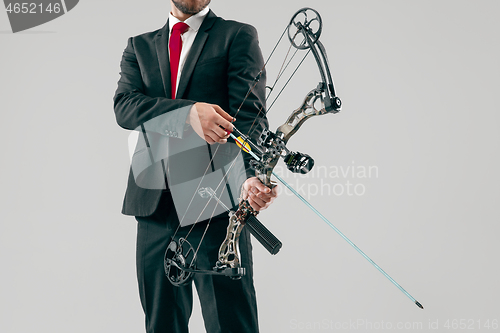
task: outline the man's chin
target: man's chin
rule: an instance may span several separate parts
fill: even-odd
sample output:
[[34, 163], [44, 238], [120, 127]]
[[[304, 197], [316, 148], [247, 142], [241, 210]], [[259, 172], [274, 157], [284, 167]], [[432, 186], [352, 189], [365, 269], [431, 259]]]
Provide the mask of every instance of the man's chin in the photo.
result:
[[184, 5], [178, 1], [176, 0], [172, 0], [172, 2], [176, 8], [184, 14], [189, 15], [194, 15], [200, 12], [204, 9], [209, 5], [210, 1], [203, 5], [195, 8], [196, 7], [189, 7]]

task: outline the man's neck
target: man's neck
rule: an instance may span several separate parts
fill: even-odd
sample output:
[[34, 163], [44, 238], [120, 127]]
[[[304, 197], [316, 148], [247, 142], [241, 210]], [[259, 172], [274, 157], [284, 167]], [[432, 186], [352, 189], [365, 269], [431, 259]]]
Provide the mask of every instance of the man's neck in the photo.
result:
[[194, 15], [195, 14], [186, 14], [180, 11], [176, 6], [172, 4], [171, 13], [172, 15], [181, 21], [184, 21], [190, 17]]

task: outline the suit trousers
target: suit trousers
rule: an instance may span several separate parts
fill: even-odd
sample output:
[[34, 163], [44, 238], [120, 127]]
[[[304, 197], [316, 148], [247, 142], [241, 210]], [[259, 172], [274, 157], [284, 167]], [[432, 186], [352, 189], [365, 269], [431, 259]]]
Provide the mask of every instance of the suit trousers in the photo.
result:
[[[140, 298], [145, 315], [146, 333], [181, 333], [188, 332], [188, 323], [192, 311], [193, 297], [193, 283], [178, 287], [171, 284], [165, 276], [163, 261], [166, 249], [178, 227], [179, 222], [172, 198], [168, 191], [164, 191], [155, 213], [147, 217], [136, 217], [138, 224], [136, 262]], [[242, 265], [246, 270], [246, 274], [239, 280], [233, 280], [224, 276], [194, 274], [193, 280], [200, 302], [205, 326], [207, 333], [225, 332], [240, 333], [258, 333], [258, 327], [256, 297], [253, 282], [252, 257], [252, 249], [249, 232], [244, 227], [240, 237], [240, 250]], [[215, 264], [219, 248], [226, 235], [228, 221], [227, 218], [213, 218], [197, 254], [196, 267], [200, 269], [211, 270]], [[205, 230], [207, 221], [196, 224], [187, 239], [196, 249]], [[179, 228], [175, 238], [185, 237], [192, 226]]]

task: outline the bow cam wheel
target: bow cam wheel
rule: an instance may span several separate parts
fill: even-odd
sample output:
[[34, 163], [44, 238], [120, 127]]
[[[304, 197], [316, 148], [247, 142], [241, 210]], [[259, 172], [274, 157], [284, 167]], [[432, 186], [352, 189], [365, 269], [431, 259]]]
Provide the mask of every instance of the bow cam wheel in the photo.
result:
[[[293, 46], [299, 49], [306, 49], [311, 47], [310, 44], [315, 44], [322, 32], [322, 21], [321, 17], [317, 11], [311, 8], [302, 8], [293, 15], [288, 27], [288, 36], [290, 41]], [[307, 36], [308, 34], [311, 43], [309, 43]]]
[[178, 243], [173, 239], [169, 244], [165, 253], [164, 264], [165, 273], [168, 280], [175, 286], [180, 286], [190, 283], [193, 273], [185, 270], [187, 269], [191, 270], [194, 269], [194, 265], [195, 251], [191, 244], [183, 238], [180, 238]]

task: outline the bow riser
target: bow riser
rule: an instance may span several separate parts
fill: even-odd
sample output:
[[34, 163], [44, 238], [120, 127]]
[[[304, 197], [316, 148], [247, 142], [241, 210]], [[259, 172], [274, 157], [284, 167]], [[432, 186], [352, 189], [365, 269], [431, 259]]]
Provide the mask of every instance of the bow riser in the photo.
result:
[[[226, 237], [219, 249], [219, 258], [216, 264], [217, 269], [232, 267], [230, 268], [236, 268], [240, 266], [239, 238], [244, 225], [239, 217], [234, 213], [230, 213], [229, 225], [228, 224]], [[237, 213], [241, 213], [241, 209], [238, 209]]]
[[[291, 136], [295, 134], [306, 120], [314, 116], [322, 115], [328, 113], [325, 108], [323, 90], [317, 88], [310, 91], [305, 98], [301, 106], [294, 111], [283, 125], [279, 126], [275, 134], [282, 139], [285, 144], [288, 142]], [[322, 107], [318, 110], [315, 106], [318, 101], [320, 102]]]

